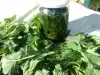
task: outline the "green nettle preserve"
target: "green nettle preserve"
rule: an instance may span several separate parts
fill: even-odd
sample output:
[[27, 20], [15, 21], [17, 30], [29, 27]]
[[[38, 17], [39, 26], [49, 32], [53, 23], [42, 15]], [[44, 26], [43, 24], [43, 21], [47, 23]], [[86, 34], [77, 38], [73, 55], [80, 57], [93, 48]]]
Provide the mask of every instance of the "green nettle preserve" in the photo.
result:
[[[41, 27], [41, 29], [40, 29], [42, 34], [47, 38], [55, 41], [60, 41], [65, 40], [63, 39], [67, 36], [68, 32], [67, 30], [68, 24], [68, 8], [66, 7], [69, 1], [70, 0], [64, 0], [60, 2], [56, 2], [58, 3], [54, 5], [52, 2], [54, 1], [50, 2], [49, 0], [48, 2], [45, 0], [44, 0], [41, 2], [39, 1], [40, 6], [39, 9], [39, 13], [34, 17], [37, 18], [38, 22]], [[56, 1], [58, 0], [54, 0]], [[46, 2], [43, 2], [44, 1]]]

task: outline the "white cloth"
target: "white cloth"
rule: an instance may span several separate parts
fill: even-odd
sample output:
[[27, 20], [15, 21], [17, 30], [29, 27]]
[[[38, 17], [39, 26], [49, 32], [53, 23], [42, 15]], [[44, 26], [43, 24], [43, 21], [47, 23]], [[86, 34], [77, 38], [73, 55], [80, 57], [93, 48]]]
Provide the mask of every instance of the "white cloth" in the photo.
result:
[[[68, 27], [71, 31], [71, 34], [76, 34], [78, 32], [84, 32], [87, 33], [85, 34], [90, 33], [94, 35], [100, 36], [100, 12], [98, 12], [88, 9], [81, 5], [77, 3], [71, 2], [69, 4], [69, 23]], [[27, 12], [31, 10], [36, 4], [35, 0], [0, 0], [0, 20], [1, 22], [4, 18], [9, 17], [15, 14], [18, 16], [16, 17], [19, 17], [23, 15]], [[27, 16], [30, 18], [32, 15], [30, 16], [31, 15]], [[31, 14], [30, 12], [29, 14]]]

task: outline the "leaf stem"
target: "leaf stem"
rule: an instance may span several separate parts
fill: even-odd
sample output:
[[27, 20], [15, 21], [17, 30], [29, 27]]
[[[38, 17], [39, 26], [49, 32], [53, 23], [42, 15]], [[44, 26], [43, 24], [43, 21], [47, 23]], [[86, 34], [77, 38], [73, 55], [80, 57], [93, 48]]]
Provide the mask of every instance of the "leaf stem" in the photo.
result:
[[[18, 59], [18, 60], [9, 60], [7, 59], [8, 61], [14, 61], [17, 62], [17, 61], [20, 61], [35, 57], [36, 55], [31, 55], [31, 56], [28, 56], [21, 59]], [[49, 55], [55, 54], [55, 52], [54, 51], [48, 52], [48, 53], [41, 54], [40, 57], [45, 57]], [[37, 54], [37, 55], [39, 55]]]

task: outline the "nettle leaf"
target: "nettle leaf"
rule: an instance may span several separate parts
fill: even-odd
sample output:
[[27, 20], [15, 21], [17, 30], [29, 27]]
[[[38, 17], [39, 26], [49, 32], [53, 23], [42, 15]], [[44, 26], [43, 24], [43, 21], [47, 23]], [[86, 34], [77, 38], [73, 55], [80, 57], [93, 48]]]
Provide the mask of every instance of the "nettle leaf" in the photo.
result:
[[21, 67], [21, 68], [23, 71], [23, 75], [33, 75], [33, 74], [35, 71], [35, 69], [39, 61], [40, 60], [33, 60], [29, 61], [29, 60], [25, 62]]
[[62, 68], [60, 64], [56, 64], [55, 67], [54, 72], [53, 70], [53, 75], [63, 75], [63, 73]]
[[98, 65], [99, 68], [100, 64], [100, 52], [99, 54], [100, 50], [100, 47], [94, 47], [96, 48], [89, 49], [87, 50], [87, 54], [86, 54], [88, 58], [88, 59], [90, 62], [91, 63], [95, 65]]
[[16, 68], [18, 67], [17, 63], [17, 59], [18, 61], [20, 59], [22, 54], [20, 50], [19, 52], [15, 53], [13, 53], [2, 58], [1, 60], [3, 72], [5, 74], [14, 75], [12, 74], [16, 73]]
[[77, 61], [77, 60], [81, 60], [82, 56], [80, 52], [76, 51], [74, 51], [74, 52], [70, 54], [70, 60]]
[[83, 71], [80, 67], [80, 65], [76, 62], [69, 62], [65, 68], [66, 69], [65, 73], [66, 71], [67, 75], [84, 75]]
[[98, 69], [96, 69], [92, 67], [90, 68], [88, 68], [85, 73], [85, 75], [100, 75], [100, 70]]
[[25, 25], [25, 23], [22, 24], [21, 24], [17, 27], [17, 31], [24, 32], [26, 28]]
[[[0, 26], [0, 33], [3, 37], [6, 33], [6, 31], [7, 27], [6, 26], [1, 28]], [[1, 31], [1, 29], [2, 29], [2, 30]]]
[[100, 56], [100, 47], [96, 46], [98, 47], [91, 48], [93, 49], [88, 49], [87, 52], [97, 56]]
[[9, 23], [13, 22], [16, 18], [16, 15], [13, 15], [13, 16], [6, 18], [4, 18], [4, 22]]
[[89, 53], [85, 54], [87, 55], [87, 57], [90, 62], [90, 63], [100, 66], [100, 56], [97, 55], [97, 56], [93, 54]]
[[67, 59], [70, 55], [72, 52], [72, 50], [64, 50], [61, 55], [62, 57], [62, 59]]
[[8, 51], [9, 50], [5, 47], [2, 47], [1, 45], [0, 50], [0, 54], [7, 53]]
[[67, 43], [68, 48], [75, 50], [79, 50], [79, 46], [75, 43], [74, 42], [71, 42]]
[[45, 69], [40, 70], [36, 71], [37, 72], [33, 75], [49, 75], [49, 71]]
[[8, 29], [7, 27], [6, 33], [10, 33], [14, 31], [15, 28], [16, 30], [17, 26], [18, 25], [12, 25], [11, 27], [10, 25]]
[[96, 36], [95, 36], [90, 37], [94, 40], [95, 40], [96, 44], [100, 44], [100, 37]]
[[25, 73], [29, 67], [29, 62], [31, 61], [28, 60], [20, 66], [23, 71], [23, 74], [25, 74]]
[[81, 59], [83, 61], [79, 61], [80, 63], [80, 67], [82, 70], [86, 70], [88, 66], [88, 62], [85, 61]]
[[81, 39], [80, 36], [68, 36], [66, 39], [67, 41], [79, 43]]

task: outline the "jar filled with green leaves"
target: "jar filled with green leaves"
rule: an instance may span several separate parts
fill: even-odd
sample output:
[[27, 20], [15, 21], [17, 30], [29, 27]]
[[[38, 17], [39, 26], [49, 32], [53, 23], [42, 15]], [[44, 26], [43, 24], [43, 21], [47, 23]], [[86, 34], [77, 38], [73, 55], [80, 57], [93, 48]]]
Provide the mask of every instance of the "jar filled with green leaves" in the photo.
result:
[[38, 4], [40, 5], [39, 8], [39, 12], [36, 16], [39, 24], [40, 24], [41, 28], [41, 31], [44, 36], [49, 39], [56, 41], [63, 41], [64, 39], [68, 34], [68, 29], [67, 31], [68, 23], [68, 6], [67, 8], [69, 0], [38, 0]]

